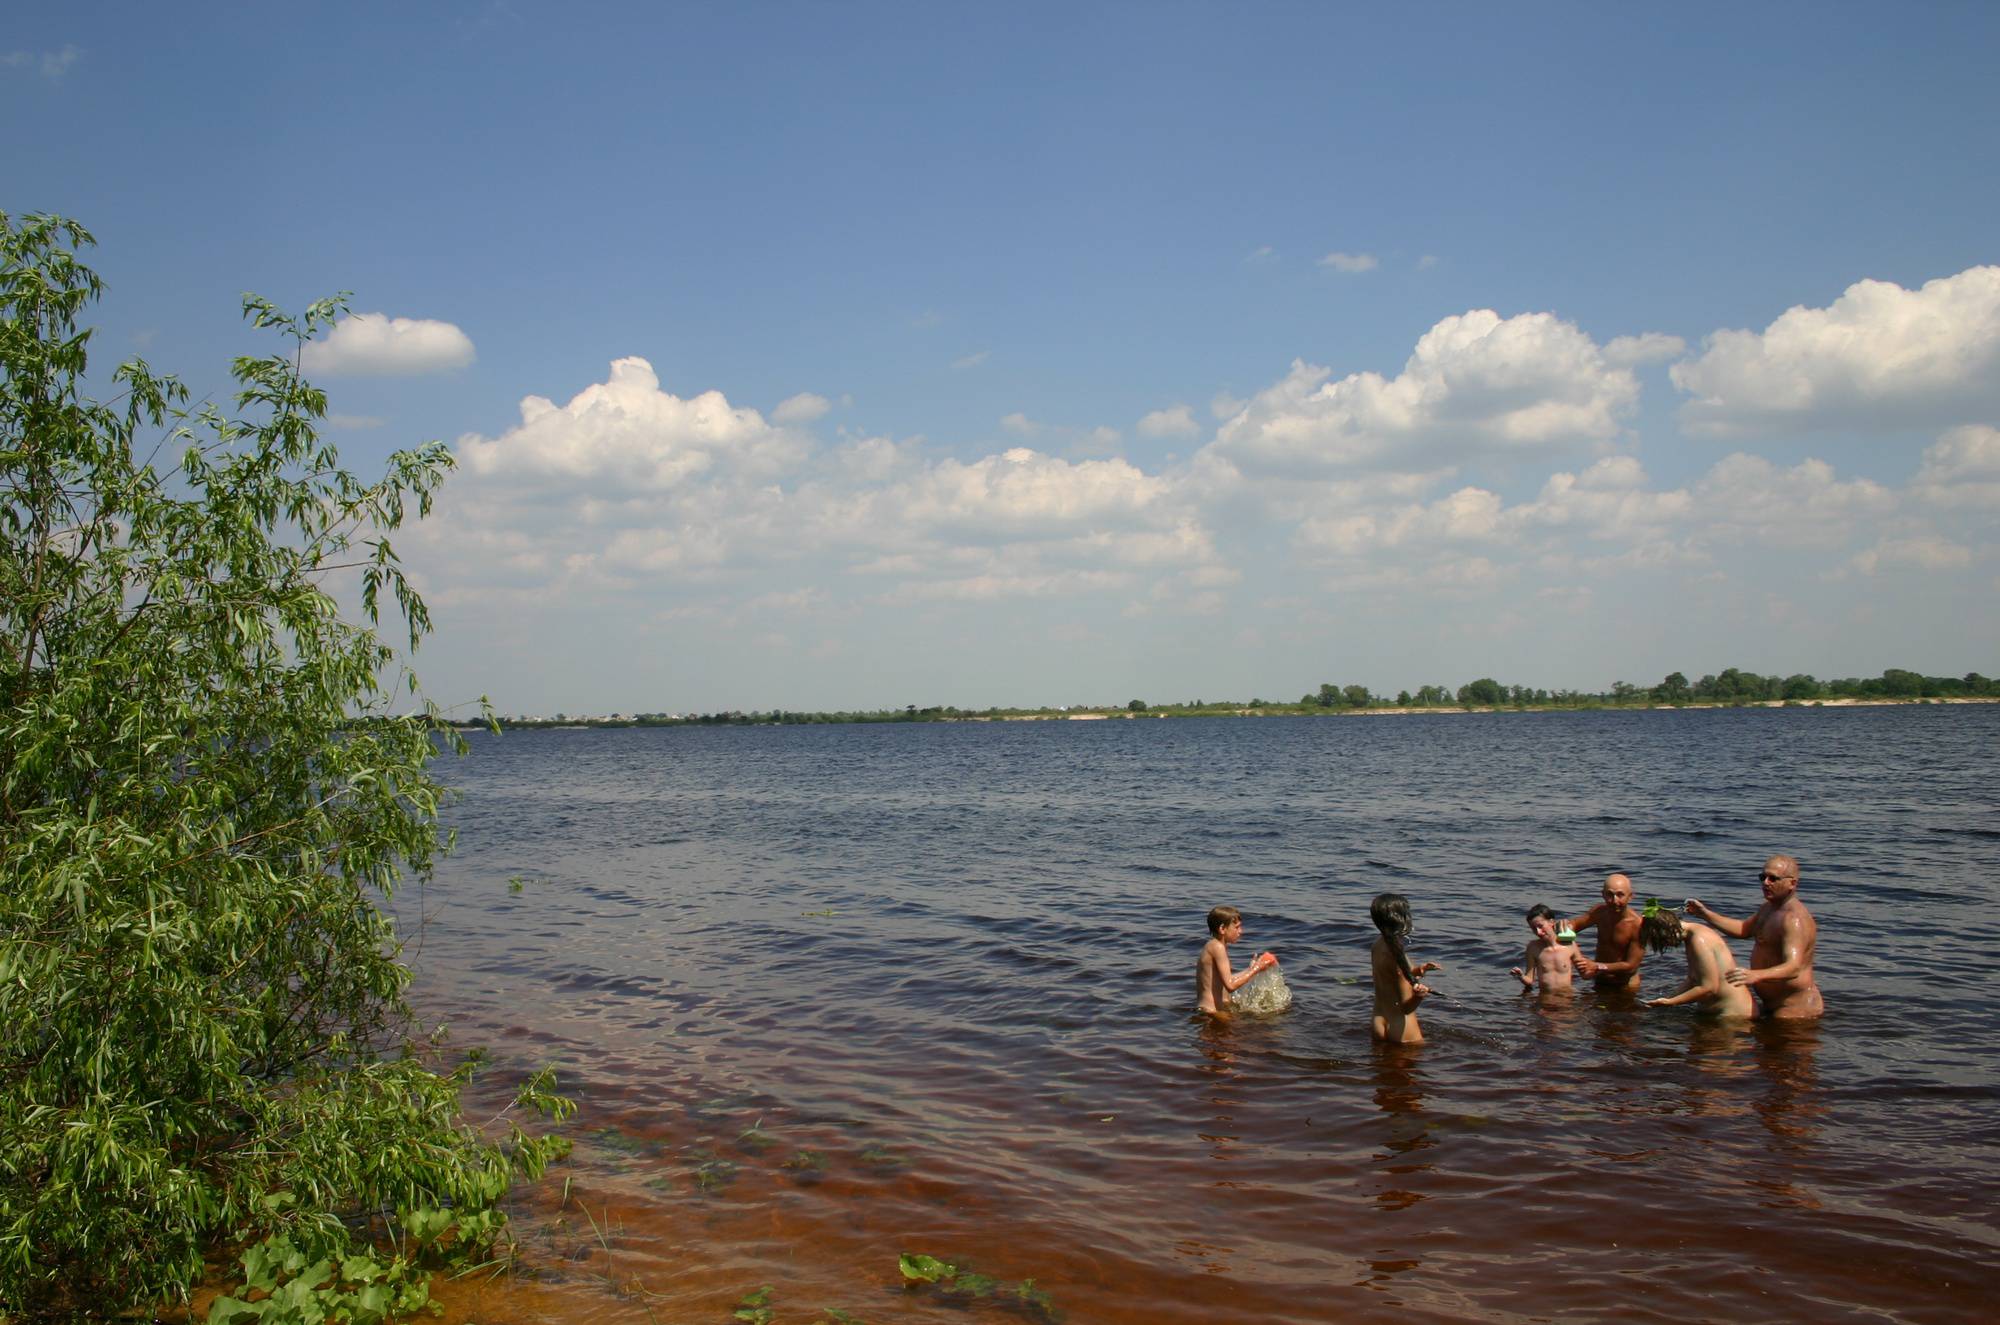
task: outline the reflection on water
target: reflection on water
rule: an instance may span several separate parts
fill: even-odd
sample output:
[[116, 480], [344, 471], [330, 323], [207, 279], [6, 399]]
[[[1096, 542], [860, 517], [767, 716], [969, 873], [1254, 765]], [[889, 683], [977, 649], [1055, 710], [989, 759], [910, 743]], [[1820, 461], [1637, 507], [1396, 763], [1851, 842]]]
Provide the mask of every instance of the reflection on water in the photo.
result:
[[1803, 1153], [1809, 1150], [1818, 1135], [1827, 1104], [1817, 1089], [1816, 1061], [1824, 1025], [1821, 1021], [1766, 1021], [1754, 1025], [1755, 1061], [1767, 1084], [1756, 1100], [1756, 1111], [1777, 1144]]
[[1375, 1044], [1373, 1056], [1373, 1098], [1387, 1125], [1383, 1149], [1374, 1156], [1381, 1180], [1374, 1193], [1375, 1204], [1384, 1211], [1403, 1211], [1426, 1199], [1416, 1180], [1431, 1169], [1422, 1154], [1436, 1144], [1430, 1134], [1429, 1120], [1424, 1116], [1425, 1094], [1421, 1065], [1425, 1049], [1423, 1045]]
[[[1174, 1325], [1605, 1315], [1637, 1309], [1603, 1264], [1649, 1265], [1643, 1312], [1699, 1320], [1809, 1301], [1819, 1320], [1976, 1320], [2000, 1285], [1998, 956], [1984, 944], [1963, 951], [1964, 996], [1945, 1002], [1896, 959], [1885, 924], [1929, 928], [2000, 904], [1989, 856], [2000, 705], [1975, 710], [1770, 711], [1327, 720], [541, 733], [475, 738], [476, 756], [443, 771], [462, 785], [461, 850], [424, 892], [417, 1005], [509, 1066], [554, 1062], [582, 1104], [576, 1162], [519, 1209], [535, 1283], [481, 1291], [460, 1313], [485, 1322], [727, 1320], [750, 1287], [773, 1284], [778, 1319], [1009, 1320], [998, 1307], [905, 1290], [895, 1257], [922, 1251], [1012, 1285], [1031, 1277], [1075, 1323]], [[1532, 900], [1580, 911], [1611, 866], [1740, 914], [1756, 904], [1749, 872], [1775, 848], [1802, 856], [1831, 1016], [1822, 1023], [1730, 1027], [1586, 987], [1569, 998], [1518, 994], [1519, 913]], [[1426, 1004], [1424, 1046], [1372, 1046], [1367, 1035], [1368, 898], [1403, 891], [1425, 915], [1424, 953], [1447, 964], [1451, 996]], [[1275, 1016], [1188, 1019], [1188, 986], [1209, 906], [1236, 904], [1283, 963], [1294, 1004]], [[1788, 750], [1787, 779], [1751, 778], [1774, 741]]]

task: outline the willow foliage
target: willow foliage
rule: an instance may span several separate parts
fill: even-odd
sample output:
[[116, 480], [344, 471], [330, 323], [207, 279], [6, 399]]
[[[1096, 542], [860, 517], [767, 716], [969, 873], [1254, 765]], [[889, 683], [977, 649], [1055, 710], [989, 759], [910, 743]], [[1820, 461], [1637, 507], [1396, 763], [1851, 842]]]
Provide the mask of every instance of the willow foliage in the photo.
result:
[[[429, 623], [386, 538], [410, 511], [425, 512], [452, 459], [440, 443], [395, 455], [379, 481], [357, 480], [315, 432], [326, 402], [298, 371], [296, 348], [341, 310], [330, 300], [293, 319], [252, 298], [245, 316], [285, 339], [284, 353], [236, 360], [234, 411], [188, 407], [185, 388], [136, 361], [117, 369], [113, 404], [84, 395], [89, 335], [79, 318], [102, 287], [76, 256], [89, 234], [61, 218], [0, 216], [0, 1020], [0, 1317], [102, 1311], [185, 1296], [216, 1249], [271, 1234], [336, 1253], [363, 1230], [456, 1211], [484, 1231], [512, 1172], [538, 1172], [551, 1147], [520, 1134], [494, 1144], [460, 1122], [457, 1097], [467, 1069], [441, 1075], [410, 1040], [395, 936], [382, 904], [400, 878], [422, 877], [444, 845], [435, 823], [442, 789], [427, 771], [438, 731], [427, 710], [396, 716], [391, 690], [417, 685], [378, 633], [378, 602], [387, 594], [415, 645]], [[348, 620], [327, 586], [334, 575], [358, 577], [363, 619]]]

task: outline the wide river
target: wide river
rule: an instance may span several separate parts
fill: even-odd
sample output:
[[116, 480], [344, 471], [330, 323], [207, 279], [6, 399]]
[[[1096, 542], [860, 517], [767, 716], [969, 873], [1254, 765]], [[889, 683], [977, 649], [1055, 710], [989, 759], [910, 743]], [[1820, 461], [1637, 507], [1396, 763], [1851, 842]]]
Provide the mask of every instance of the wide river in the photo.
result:
[[[454, 1311], [485, 1321], [725, 1322], [759, 1286], [773, 1321], [1275, 1322], [1601, 1319], [1990, 1320], [2000, 1292], [2000, 704], [1848, 708], [526, 732], [474, 736], [469, 758], [442, 762], [460, 847], [427, 888], [399, 898], [421, 1014], [494, 1051], [493, 1089], [516, 1068], [551, 1062], [580, 1104], [575, 1159], [516, 1203], [528, 1274], [458, 1293]], [[1800, 857], [1828, 1014], [1816, 1025], [1719, 1026], [1608, 994], [1541, 1002], [1514, 982], [1532, 902], [1580, 913], [1612, 868], [1632, 874], [1639, 899], [1700, 897], [1730, 916], [1758, 906], [1757, 868], [1774, 851]], [[1441, 961], [1419, 1048], [1376, 1048], [1368, 1037], [1368, 902], [1386, 890], [1412, 900], [1415, 958]], [[1189, 1013], [1206, 911], [1225, 901], [1246, 913], [1238, 964], [1271, 947], [1295, 997], [1287, 1012], [1215, 1022]], [[899, 1254], [929, 1254], [960, 1268], [959, 1292], [903, 1286]], [[1672, 952], [1647, 959], [1647, 993], [1673, 991], [1685, 966]]]

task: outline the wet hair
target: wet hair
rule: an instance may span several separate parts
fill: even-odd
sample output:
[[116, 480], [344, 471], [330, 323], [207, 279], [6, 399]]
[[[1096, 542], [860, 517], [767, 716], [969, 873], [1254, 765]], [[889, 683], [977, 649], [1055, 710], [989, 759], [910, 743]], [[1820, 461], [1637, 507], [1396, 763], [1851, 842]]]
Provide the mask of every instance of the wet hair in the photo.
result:
[[1526, 920], [1531, 924], [1539, 918], [1547, 918], [1553, 921], [1558, 919], [1554, 911], [1545, 904], [1537, 903], [1526, 911]]
[[1685, 932], [1679, 915], [1670, 908], [1649, 908], [1650, 913], [1642, 917], [1640, 929], [1641, 940], [1649, 951], [1660, 952], [1684, 946]]
[[1375, 898], [1370, 907], [1370, 917], [1386, 942], [1399, 970], [1413, 985], [1417, 982], [1404, 949], [1404, 942], [1414, 929], [1408, 900], [1399, 894], [1385, 893]]
[[1207, 925], [1212, 935], [1219, 936], [1221, 929], [1230, 924], [1239, 922], [1242, 918], [1239, 910], [1232, 906], [1222, 905], [1213, 908], [1207, 915]]

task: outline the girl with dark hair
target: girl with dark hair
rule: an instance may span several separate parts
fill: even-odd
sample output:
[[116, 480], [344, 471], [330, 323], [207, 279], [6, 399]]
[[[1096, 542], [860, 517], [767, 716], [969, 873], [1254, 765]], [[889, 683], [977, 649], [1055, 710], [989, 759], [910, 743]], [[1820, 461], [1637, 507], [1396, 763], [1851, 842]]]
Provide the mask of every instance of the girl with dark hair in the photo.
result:
[[1423, 1038], [1415, 1013], [1418, 1005], [1432, 991], [1418, 981], [1423, 974], [1441, 968], [1437, 962], [1426, 962], [1413, 968], [1404, 947], [1413, 927], [1408, 900], [1398, 894], [1386, 893], [1377, 897], [1370, 906], [1370, 915], [1380, 934], [1371, 947], [1371, 966], [1374, 992], [1371, 1031], [1374, 1040], [1393, 1043], [1421, 1043]]

